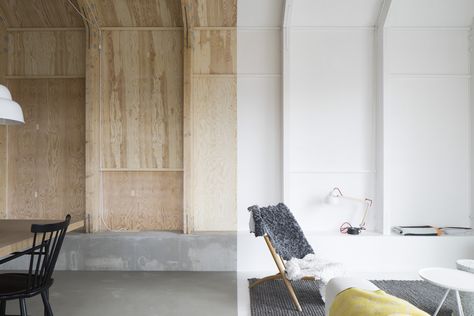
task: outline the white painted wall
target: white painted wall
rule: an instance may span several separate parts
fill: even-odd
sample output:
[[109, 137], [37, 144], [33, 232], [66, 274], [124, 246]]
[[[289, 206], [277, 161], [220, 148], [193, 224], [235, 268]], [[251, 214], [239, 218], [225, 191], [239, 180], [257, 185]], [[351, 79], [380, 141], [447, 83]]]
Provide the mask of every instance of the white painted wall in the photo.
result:
[[[285, 183], [285, 201], [298, 219], [304, 231], [326, 231], [337, 232], [343, 222], [348, 221], [355, 225], [360, 223], [364, 208], [362, 203], [346, 201], [337, 205], [329, 205], [326, 199], [333, 187], [339, 187], [345, 195], [362, 198], [367, 197], [375, 199], [375, 105], [376, 101], [374, 24], [380, 8], [380, 1], [368, 0], [356, 4], [346, 1], [298, 1], [294, 3], [289, 45], [289, 74], [285, 79], [289, 81], [289, 98], [285, 108], [285, 147], [286, 155], [284, 179]], [[375, 204], [369, 212], [368, 227], [372, 230], [382, 230], [376, 226], [377, 208]]]
[[[350, 274], [386, 275], [409, 274], [415, 277], [417, 269], [428, 265], [453, 266], [456, 258], [473, 256], [472, 237], [412, 238], [367, 234], [363, 236], [341, 236], [336, 230], [345, 219], [357, 224], [362, 209], [349, 202], [334, 206], [325, 203], [326, 196], [334, 186], [339, 186], [346, 195], [376, 198], [375, 193], [377, 186], [376, 153], [383, 154], [384, 200], [390, 216], [383, 218], [377, 204], [371, 210], [371, 228], [380, 231], [383, 225], [419, 223], [420, 219], [429, 220], [428, 224], [465, 224], [470, 214], [470, 178], [472, 127], [470, 118], [474, 101], [474, 82], [470, 79], [474, 56], [469, 54], [469, 28], [474, 13], [472, 0], [393, 0], [384, 37], [385, 78], [383, 130], [376, 131], [376, 63], [375, 22], [379, 13], [381, 1], [361, 0], [355, 8], [352, 0], [294, 0], [289, 46], [289, 101], [282, 114], [281, 53], [280, 30], [283, 0], [239, 0], [238, 65], [238, 148], [239, 152], [238, 181], [239, 230], [238, 237], [238, 271], [273, 271], [274, 267], [264, 242], [248, 233], [248, 214], [245, 208], [252, 204], [266, 205], [279, 202], [284, 195], [316, 251], [326, 257], [346, 263]], [[384, 146], [376, 147], [375, 135], [383, 135]], [[287, 158], [282, 162], [283, 139]]]
[[275, 204], [282, 201], [282, 169], [281, 88], [281, 20], [283, 1], [279, 0], [238, 0], [238, 55], [237, 61], [238, 77], [237, 81], [238, 127], [238, 230], [248, 232], [248, 224], [249, 214], [246, 208], [254, 204], [262, 205]]
[[[393, 2], [386, 28], [386, 50], [387, 79], [385, 83], [384, 126], [384, 210], [390, 214], [390, 225], [470, 226], [471, 222], [471, 137], [470, 63], [469, 22], [474, 14], [474, 1], [455, 0], [417, 1], [398, 0]], [[421, 12], [423, 7], [423, 18], [416, 18], [412, 11]]]

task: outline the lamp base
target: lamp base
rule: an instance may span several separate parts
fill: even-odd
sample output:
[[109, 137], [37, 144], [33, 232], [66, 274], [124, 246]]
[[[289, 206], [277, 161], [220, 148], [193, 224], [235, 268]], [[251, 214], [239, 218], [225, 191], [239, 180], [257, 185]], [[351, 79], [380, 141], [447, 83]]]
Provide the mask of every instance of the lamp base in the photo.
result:
[[363, 229], [364, 228], [354, 227], [349, 227], [347, 230], [347, 234], [354, 235], [359, 235], [360, 233]]

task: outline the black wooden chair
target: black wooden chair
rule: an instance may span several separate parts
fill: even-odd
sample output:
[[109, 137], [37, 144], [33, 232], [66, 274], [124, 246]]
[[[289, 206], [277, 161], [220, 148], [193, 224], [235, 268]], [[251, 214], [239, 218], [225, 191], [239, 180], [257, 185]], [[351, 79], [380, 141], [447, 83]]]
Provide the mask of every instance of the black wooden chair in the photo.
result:
[[49, 301], [49, 289], [53, 283], [52, 275], [67, 231], [71, 216], [67, 215], [64, 222], [40, 225], [35, 223], [31, 227], [31, 231], [34, 235], [32, 248], [21, 252], [12, 253], [9, 257], [0, 260], [0, 265], [23, 256], [30, 256], [29, 261], [29, 269], [27, 273], [6, 273], [0, 274], [0, 316], [5, 316], [6, 310], [6, 301], [19, 299], [21, 316], [27, 316], [26, 299], [37, 295], [41, 295], [44, 306], [44, 315], [49, 316], [54, 316]]

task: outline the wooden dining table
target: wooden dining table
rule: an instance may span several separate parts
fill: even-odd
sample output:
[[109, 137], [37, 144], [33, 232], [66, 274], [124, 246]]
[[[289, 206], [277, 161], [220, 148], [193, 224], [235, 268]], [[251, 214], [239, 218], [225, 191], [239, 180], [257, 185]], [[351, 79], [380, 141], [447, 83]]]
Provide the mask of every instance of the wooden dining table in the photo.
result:
[[[31, 224], [45, 224], [59, 222], [63, 220], [25, 220], [7, 219], [5, 220], [0, 220], [0, 257], [6, 256], [12, 253], [30, 248], [32, 245], [33, 239], [33, 235], [31, 232]], [[78, 230], [84, 227], [84, 220], [77, 221], [70, 223], [67, 232]]]

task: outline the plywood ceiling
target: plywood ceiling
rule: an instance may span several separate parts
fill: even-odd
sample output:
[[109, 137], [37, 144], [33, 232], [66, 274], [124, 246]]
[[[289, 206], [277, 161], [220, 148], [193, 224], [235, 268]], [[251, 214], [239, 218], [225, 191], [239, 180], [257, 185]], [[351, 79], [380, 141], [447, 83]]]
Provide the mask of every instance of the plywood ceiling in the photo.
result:
[[206, 26], [211, 27], [235, 27], [237, 24], [237, 0], [193, 0], [189, 2], [191, 2], [194, 7], [192, 20], [195, 22], [193, 26], [204, 27]]
[[95, 17], [97, 22], [100, 27], [178, 27], [182, 26], [181, 4], [179, 0], [83, 0], [84, 4], [91, 13]]
[[[67, 0], [2, 0], [0, 3], [0, 15], [7, 27], [14, 28], [37, 28], [60, 27], [83, 27], [84, 25], [80, 16], [68, 2]], [[77, 4], [76, 0], [71, 0], [71, 1], [77, 8]]]

